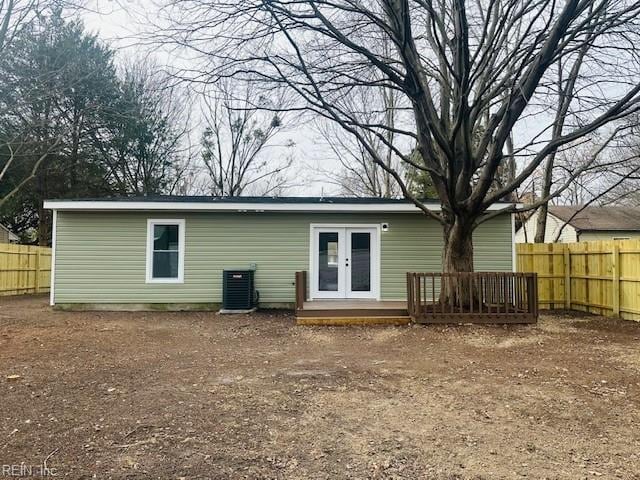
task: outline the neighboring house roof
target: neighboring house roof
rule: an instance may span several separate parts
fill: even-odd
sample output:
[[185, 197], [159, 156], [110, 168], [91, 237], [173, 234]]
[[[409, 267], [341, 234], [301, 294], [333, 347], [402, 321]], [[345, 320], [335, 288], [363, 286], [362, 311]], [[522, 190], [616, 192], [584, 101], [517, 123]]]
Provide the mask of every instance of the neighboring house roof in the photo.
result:
[[622, 207], [587, 207], [581, 210], [582, 207], [576, 206], [549, 206], [549, 213], [554, 216], [567, 223], [579, 231], [640, 231], [640, 208]]
[[[142, 197], [116, 197], [85, 199], [55, 200], [46, 200], [43, 207], [54, 210], [193, 210], [216, 211], [353, 211], [416, 212], [420, 211], [413, 203], [405, 199], [342, 197], [226, 197], [204, 196], [146, 196]], [[438, 200], [429, 199], [423, 201], [427, 206], [435, 211], [440, 210], [441, 206]], [[498, 210], [512, 204], [506, 203], [491, 205], [490, 210]]]
[[6, 227], [4, 225], [0, 224], [0, 229], [4, 230], [7, 232], [8, 232], [9, 241], [11, 242], [15, 242], [19, 241], [19, 237], [16, 235]]

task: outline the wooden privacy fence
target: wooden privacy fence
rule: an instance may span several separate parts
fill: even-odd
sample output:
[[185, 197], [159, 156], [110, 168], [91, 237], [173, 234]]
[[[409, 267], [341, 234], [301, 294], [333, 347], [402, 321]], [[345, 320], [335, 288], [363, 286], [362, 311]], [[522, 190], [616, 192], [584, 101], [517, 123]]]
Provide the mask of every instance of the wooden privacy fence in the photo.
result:
[[[537, 301], [537, 282], [535, 273], [492, 272], [450, 273], [428, 272], [430, 273], [407, 273], [407, 301], [409, 314], [417, 323], [533, 323], [537, 321], [538, 312]], [[440, 294], [443, 282], [448, 282], [455, 293], [456, 302], [441, 301]]]
[[517, 271], [522, 272], [536, 272], [538, 276], [539, 308], [579, 310], [607, 316], [618, 316], [629, 319], [640, 320], [640, 240], [610, 240], [561, 244], [518, 244], [516, 248], [517, 254]]
[[49, 291], [50, 285], [51, 261], [51, 249], [46, 247], [5, 244], [0, 244], [0, 295], [13, 295], [35, 293], [44, 293]]

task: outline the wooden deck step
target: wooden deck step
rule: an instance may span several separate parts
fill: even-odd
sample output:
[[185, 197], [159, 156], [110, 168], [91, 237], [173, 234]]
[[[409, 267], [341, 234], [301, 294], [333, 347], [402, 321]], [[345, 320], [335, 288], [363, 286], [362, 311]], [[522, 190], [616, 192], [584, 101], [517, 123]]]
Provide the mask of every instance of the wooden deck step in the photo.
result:
[[337, 326], [360, 325], [408, 325], [412, 319], [408, 316], [397, 315], [385, 316], [381, 315], [373, 316], [335, 316], [335, 310], [332, 316], [297, 316], [297, 325], [320, 326]]
[[408, 312], [406, 308], [387, 308], [383, 309], [377, 308], [362, 308], [340, 309], [330, 308], [322, 309], [314, 308], [316, 309], [300, 310], [297, 311], [297, 317], [381, 317], [401, 317], [408, 316]]

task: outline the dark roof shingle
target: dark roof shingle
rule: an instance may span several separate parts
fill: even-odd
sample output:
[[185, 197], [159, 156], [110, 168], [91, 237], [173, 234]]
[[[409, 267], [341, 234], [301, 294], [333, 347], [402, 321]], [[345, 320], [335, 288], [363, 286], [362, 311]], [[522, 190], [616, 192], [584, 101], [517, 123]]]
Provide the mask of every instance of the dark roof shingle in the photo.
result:
[[609, 230], [626, 231], [640, 231], [640, 208], [626, 207], [605, 207], [589, 206], [576, 213], [582, 207], [574, 206], [549, 206], [549, 213], [563, 221], [567, 222], [576, 229], [582, 231], [605, 231]]
[[[150, 195], [146, 196], [122, 196], [87, 198], [77, 198], [63, 199], [66, 201], [102, 201], [125, 202], [170, 202], [193, 203], [254, 203], [277, 204], [297, 204], [316, 203], [321, 204], [325, 203], [330, 204], [406, 204], [411, 202], [403, 198], [356, 197], [333, 197], [329, 196], [323, 197], [296, 197], [238, 196], [234, 197], [222, 196], [200, 196], [178, 195]], [[439, 200], [435, 199], [423, 199], [425, 203], [440, 204]]]

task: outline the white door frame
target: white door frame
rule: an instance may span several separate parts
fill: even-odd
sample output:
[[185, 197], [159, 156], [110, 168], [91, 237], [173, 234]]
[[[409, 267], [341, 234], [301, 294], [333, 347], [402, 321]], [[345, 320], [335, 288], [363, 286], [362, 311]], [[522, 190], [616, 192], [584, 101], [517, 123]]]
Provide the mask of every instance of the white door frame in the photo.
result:
[[[309, 258], [310, 299], [331, 298], [340, 299], [363, 298], [380, 300], [380, 290], [381, 224], [332, 224], [326, 223], [321, 224], [311, 223], [310, 227]], [[352, 261], [349, 262], [349, 267], [342, 266], [339, 270], [338, 291], [333, 292], [319, 291], [318, 264], [318, 246], [317, 242], [318, 232], [331, 232], [338, 231], [339, 250], [338, 252], [339, 262], [344, 262], [350, 244], [349, 231], [366, 231], [371, 233], [370, 251], [371, 255], [371, 292], [350, 292], [350, 272]]]

